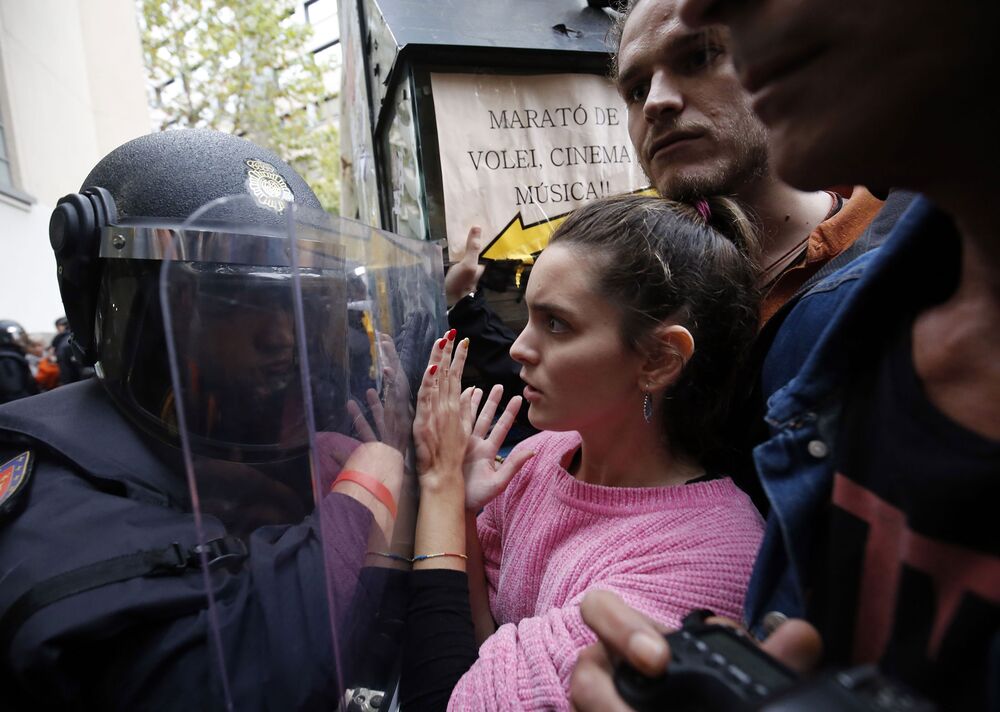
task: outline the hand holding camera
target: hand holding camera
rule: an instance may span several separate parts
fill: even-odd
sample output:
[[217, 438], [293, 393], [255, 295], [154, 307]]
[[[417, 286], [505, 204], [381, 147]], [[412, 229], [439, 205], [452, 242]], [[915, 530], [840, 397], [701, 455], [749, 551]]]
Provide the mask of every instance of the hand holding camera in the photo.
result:
[[713, 613], [700, 608], [685, 616], [681, 630], [664, 635], [670, 647], [670, 662], [666, 673], [650, 678], [623, 661], [614, 671], [614, 684], [622, 699], [639, 712], [657, 712], [662, 709], [678, 712], [808, 712], [933, 712], [934, 706], [907, 689], [883, 676], [872, 665], [825, 673], [806, 679], [766, 653], [747, 635], [738, 629], [706, 622]]

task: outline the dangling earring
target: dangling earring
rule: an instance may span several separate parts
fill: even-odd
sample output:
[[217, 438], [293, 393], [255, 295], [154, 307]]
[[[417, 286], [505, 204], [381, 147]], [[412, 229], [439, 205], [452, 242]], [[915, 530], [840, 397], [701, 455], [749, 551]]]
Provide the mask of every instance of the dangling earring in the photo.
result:
[[653, 407], [651, 394], [648, 391], [644, 393], [643, 404], [643, 417], [647, 423], [651, 423], [653, 418]]

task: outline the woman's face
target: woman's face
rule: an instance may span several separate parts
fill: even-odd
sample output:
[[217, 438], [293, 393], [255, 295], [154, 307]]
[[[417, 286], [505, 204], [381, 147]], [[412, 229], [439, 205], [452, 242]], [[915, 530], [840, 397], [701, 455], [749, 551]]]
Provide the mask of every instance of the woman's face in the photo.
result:
[[583, 430], [595, 425], [606, 427], [627, 418], [641, 418], [643, 393], [640, 389], [642, 357], [625, 345], [620, 333], [621, 315], [619, 308], [597, 292], [595, 275], [601, 260], [584, 258], [578, 249], [558, 244], [546, 248], [531, 272], [526, 294], [529, 316], [528, 323], [509, 351], [512, 358], [522, 365], [521, 376], [526, 384], [524, 395], [529, 404], [528, 418], [536, 428], [548, 430]]

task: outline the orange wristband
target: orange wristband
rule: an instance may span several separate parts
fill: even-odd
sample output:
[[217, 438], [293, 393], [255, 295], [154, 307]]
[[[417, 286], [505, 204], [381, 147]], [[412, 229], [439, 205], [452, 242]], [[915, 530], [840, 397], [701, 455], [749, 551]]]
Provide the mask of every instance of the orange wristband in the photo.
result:
[[387, 508], [393, 520], [395, 520], [397, 513], [397, 505], [390, 491], [379, 481], [375, 477], [359, 471], [351, 470], [342, 470], [334, 482], [334, 486], [341, 481], [347, 481], [352, 482], [362, 487], [370, 493]]

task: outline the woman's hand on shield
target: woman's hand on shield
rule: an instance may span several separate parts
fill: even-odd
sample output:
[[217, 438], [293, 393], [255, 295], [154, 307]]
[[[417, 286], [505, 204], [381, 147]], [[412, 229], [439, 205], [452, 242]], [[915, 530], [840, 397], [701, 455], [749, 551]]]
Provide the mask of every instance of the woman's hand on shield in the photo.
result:
[[[506, 488], [511, 479], [535, 453], [525, 449], [514, 450], [505, 460], [497, 457], [499, 449], [513, 424], [521, 405], [521, 396], [516, 396], [511, 399], [494, 425], [493, 419], [503, 395], [503, 386], [494, 385], [477, 419], [467, 446], [463, 463], [466, 497], [466, 510], [477, 512]], [[478, 405], [478, 399], [474, 399], [472, 407], [473, 413]]]
[[468, 351], [468, 339], [455, 343], [456, 331], [452, 330], [434, 344], [422, 381], [418, 397], [413, 431], [418, 475], [422, 489], [428, 490], [463, 488], [463, 465], [466, 449], [472, 432], [474, 408], [474, 389], [462, 390], [461, 379]]
[[414, 414], [409, 384], [391, 336], [379, 332], [377, 337], [379, 353], [382, 364], [384, 405], [375, 389], [367, 389], [366, 398], [374, 423], [374, 429], [367, 420], [359, 403], [352, 399], [347, 402], [347, 409], [359, 438], [363, 442], [382, 442], [396, 449], [405, 456], [410, 444], [410, 436]]

